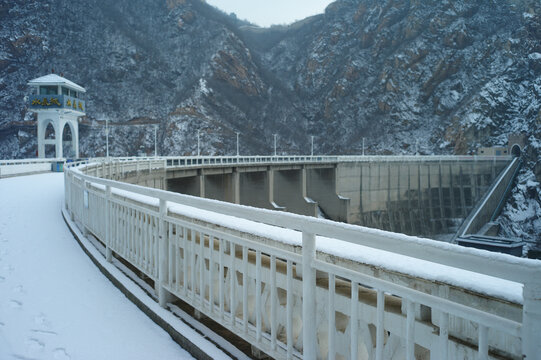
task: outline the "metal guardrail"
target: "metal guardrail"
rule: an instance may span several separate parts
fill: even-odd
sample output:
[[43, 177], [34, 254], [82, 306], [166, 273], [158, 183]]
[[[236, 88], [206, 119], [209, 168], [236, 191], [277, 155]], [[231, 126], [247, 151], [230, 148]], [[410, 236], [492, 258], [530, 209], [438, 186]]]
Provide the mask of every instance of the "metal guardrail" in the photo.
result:
[[[477, 324], [477, 333], [469, 339], [477, 342], [477, 350], [468, 349], [480, 359], [488, 359], [490, 333], [502, 333], [521, 340], [520, 352], [512, 355], [534, 359], [541, 351], [541, 343], [537, 338], [541, 330], [541, 262], [518, 258], [448, 244], [287, 213], [277, 212], [182, 195], [101, 178], [108, 174], [139, 169], [162, 169], [178, 166], [198, 166], [273, 162], [348, 161], [369, 160], [365, 157], [272, 157], [201, 157], [149, 159], [144, 161], [117, 159], [113, 162], [92, 163], [80, 168], [68, 169], [65, 174], [66, 206], [74, 219], [106, 245], [107, 258], [111, 260], [113, 252], [132, 264], [156, 282], [161, 306], [165, 306], [169, 294], [174, 294], [273, 357], [314, 359], [318, 356], [333, 358], [335, 351], [357, 359], [363, 327], [351, 326], [341, 332], [336, 330], [335, 311], [349, 315], [349, 324], [363, 324], [360, 314], [371, 314], [369, 322], [375, 324], [375, 359], [383, 360], [387, 336], [399, 336], [405, 344], [407, 359], [414, 359], [415, 344], [425, 346], [436, 359], [446, 359], [453, 354], [455, 347], [449, 346], [450, 318], [465, 324], [471, 321]], [[318, 239], [325, 237], [455, 268], [524, 284], [522, 321], [512, 320], [489, 310], [483, 310], [378, 277], [335, 262], [316, 251]], [[271, 241], [259, 242], [249, 233], [229, 230], [213, 223], [190, 218], [189, 211], [179, 213], [174, 209], [180, 205], [218, 216], [230, 216], [260, 224], [255, 227], [269, 225], [302, 233], [302, 244], [288, 246]], [[416, 318], [420, 306], [430, 307], [438, 316], [428, 328]], [[386, 301], [402, 302], [405, 315], [387, 312]], [[376, 302], [369, 305], [359, 300], [359, 288], [374, 294]], [[300, 302], [302, 309], [302, 337], [298, 331], [293, 312]], [[322, 351], [321, 324], [318, 319], [327, 323], [326, 352]], [[349, 288], [349, 295], [338, 292], [338, 283]], [[252, 314], [248, 313], [249, 297], [255, 301]], [[262, 311], [264, 300], [270, 306], [270, 312]], [[225, 274], [241, 274], [242, 284], [234, 277]], [[285, 289], [285, 299], [278, 304]], [[325, 316], [318, 310], [326, 307]], [[321, 284], [321, 273], [327, 280]], [[475, 157], [460, 157], [471, 160]]]

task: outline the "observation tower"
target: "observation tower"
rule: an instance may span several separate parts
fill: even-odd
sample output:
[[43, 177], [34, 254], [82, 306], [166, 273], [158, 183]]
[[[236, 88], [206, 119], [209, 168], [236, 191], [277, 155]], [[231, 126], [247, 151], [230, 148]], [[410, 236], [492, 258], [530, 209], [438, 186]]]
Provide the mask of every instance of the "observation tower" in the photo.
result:
[[29, 106], [30, 110], [37, 113], [38, 158], [46, 158], [46, 146], [51, 145], [55, 145], [55, 157], [58, 158], [70, 157], [79, 158], [79, 150], [78, 118], [85, 115], [85, 102], [81, 96], [87, 91], [82, 87], [69, 80], [55, 74], [49, 74], [29, 81], [28, 85], [32, 86], [34, 90], [29, 99]]

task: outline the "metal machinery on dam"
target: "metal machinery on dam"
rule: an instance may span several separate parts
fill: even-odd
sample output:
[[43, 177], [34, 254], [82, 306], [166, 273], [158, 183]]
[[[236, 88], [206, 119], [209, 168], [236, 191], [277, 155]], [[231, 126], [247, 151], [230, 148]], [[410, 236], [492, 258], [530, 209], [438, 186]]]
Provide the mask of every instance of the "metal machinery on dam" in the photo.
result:
[[263, 208], [282, 210], [304, 215], [318, 216], [318, 208], [325, 217], [333, 220], [411, 235], [449, 239], [498, 177], [511, 161], [510, 157], [434, 156], [362, 156], [300, 164], [273, 164], [271, 157], [261, 163], [234, 166], [205, 163], [205, 159], [183, 161], [194, 161], [193, 165], [181, 164], [176, 169], [173, 161], [165, 173], [126, 173], [122, 180], [186, 194]]
[[[168, 309], [182, 301], [248, 343], [255, 354], [262, 353], [278, 359], [374, 359], [378, 360], [477, 359], [534, 359], [541, 351], [541, 343], [536, 340], [541, 329], [541, 264], [537, 261], [513, 257], [450, 244], [269, 209], [295, 209], [315, 215], [318, 205], [330, 216], [356, 216], [351, 210], [353, 201], [327, 189], [340, 188], [347, 177], [368, 170], [376, 182], [398, 185], [372, 189], [382, 198], [391, 199], [393, 189], [403, 188], [388, 178], [381, 179], [381, 169], [389, 169], [394, 161], [380, 161], [381, 166], [350, 157], [197, 157], [191, 158], [117, 159], [93, 162], [75, 169], [68, 168], [65, 174], [65, 216], [100, 248], [107, 261], [123, 260], [153, 284], [160, 305]], [[483, 166], [475, 167], [471, 193], [480, 190], [498, 170], [499, 159], [478, 160]], [[435, 158], [426, 176], [426, 187], [432, 192], [432, 175], [444, 169], [447, 161], [456, 161], [458, 172], [475, 164], [476, 158]], [[183, 185], [191, 193], [240, 203], [257, 189], [264, 195], [253, 197], [264, 209], [242, 206], [162, 190]], [[514, 159], [497, 177], [498, 184], [510, 174], [516, 164]], [[475, 214], [482, 214], [489, 201], [483, 195], [482, 206], [476, 206]], [[473, 230], [479, 226], [469, 216], [464, 223]], [[417, 188], [422, 197], [424, 179], [418, 175]], [[421, 167], [423, 158], [417, 158], [410, 168]], [[467, 202], [467, 191], [463, 189], [465, 208], [472, 205]], [[495, 194], [497, 189], [492, 185], [488, 193]], [[359, 199], [362, 184], [357, 180]]]

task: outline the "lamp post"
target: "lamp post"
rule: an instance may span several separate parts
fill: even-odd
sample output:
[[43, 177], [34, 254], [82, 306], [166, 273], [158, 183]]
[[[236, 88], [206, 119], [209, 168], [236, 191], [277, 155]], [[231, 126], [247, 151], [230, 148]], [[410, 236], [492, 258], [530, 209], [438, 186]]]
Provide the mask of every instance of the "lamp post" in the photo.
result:
[[239, 136], [240, 132], [236, 132], [236, 156], [239, 157]]
[[277, 156], [277, 134], [273, 134], [274, 140], [274, 156]]
[[311, 136], [311, 156], [315, 155], [314, 154], [314, 136]]
[[105, 130], [106, 136], [106, 158], [109, 159], [109, 132], [108, 123], [108, 119], [106, 119], [106, 126]]
[[154, 157], [157, 157], [157, 127], [159, 126], [155, 125], [154, 130], [154, 138], [155, 142], [154, 151]]
[[365, 139], [363, 136], [362, 141], [362, 156], [366, 155], [365, 154]]
[[197, 134], [197, 155], [199, 158], [200, 154], [200, 132], [198, 129]]

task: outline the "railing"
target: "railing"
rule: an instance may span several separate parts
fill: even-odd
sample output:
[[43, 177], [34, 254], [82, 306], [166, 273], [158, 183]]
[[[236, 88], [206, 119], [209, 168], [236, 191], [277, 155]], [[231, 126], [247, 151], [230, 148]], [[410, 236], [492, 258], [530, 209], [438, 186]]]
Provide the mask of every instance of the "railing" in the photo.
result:
[[[167, 169], [179, 167], [210, 167], [214, 166], [258, 164], [264, 165], [269, 164], [296, 164], [319, 163], [364, 162], [396, 162], [419, 161], [439, 162], [444, 161], [494, 161], [508, 161], [513, 158], [509, 156], [451, 156], [447, 155], [435, 156], [328, 156], [211, 156], [163, 157], [116, 157], [109, 160], [105, 158], [97, 158], [89, 159], [89, 161], [99, 162], [103, 171], [107, 168], [110, 173], [116, 170], [116, 176], [123, 177], [125, 173], [132, 171], [137, 171], [145, 169]], [[97, 177], [99, 172], [97, 167], [87, 170]]]
[[[217, 166], [231, 164], [285, 163], [314, 163], [331, 162], [335, 163], [342, 162], [392, 162], [415, 161], [422, 159], [425, 161], [475, 161], [479, 160], [506, 161], [512, 158], [508, 156], [496, 156], [492, 157], [486, 156], [412, 156], [310, 156], [211, 156], [165, 157], [120, 157], [110, 158], [110, 162], [107, 158], [92, 158], [84, 160], [87, 162], [94, 162], [115, 164], [120, 167], [125, 163], [127, 168], [136, 168], [136, 165], [130, 167], [130, 161], [134, 164], [149, 163], [170, 168], [192, 166]], [[17, 169], [24, 170], [24, 166], [28, 167], [40, 164], [43, 166], [35, 171], [46, 171], [44, 164], [49, 164], [53, 162], [66, 161], [66, 159], [45, 158], [41, 159], [32, 159], [0, 160], [0, 176], [22, 173]]]
[[[4, 160], [0, 159], [0, 178], [11, 176], [25, 175], [40, 172], [46, 172], [51, 171], [51, 164], [60, 162], [67, 166], [71, 167], [91, 162], [102, 162], [107, 160], [104, 158], [97, 158], [72, 160], [64, 158], [35, 158], [33, 159], [16, 159]], [[138, 157], [124, 157], [122, 158], [114, 158], [113, 162], [140, 161], [156, 161], [156, 158]], [[160, 166], [163, 166], [163, 160], [159, 160]]]
[[58, 159], [49, 158], [45, 159], [30, 159], [8, 160], [0, 160], [0, 178], [5, 177], [12, 176], [21, 175], [39, 172], [44, 172], [51, 171], [51, 165], [53, 162], [64, 161], [64, 159]]
[[[504, 357], [535, 359], [541, 351], [539, 336], [541, 329], [541, 268], [540, 262], [448, 244], [292, 214], [253, 208], [157, 190], [101, 178], [106, 177], [121, 178], [120, 174], [131, 169], [164, 169], [168, 166], [191, 166], [194, 157], [95, 163], [65, 172], [66, 206], [74, 221], [105, 244], [108, 261], [115, 254], [129, 262], [157, 284], [160, 305], [165, 306], [171, 294], [181, 299], [243, 338], [257, 348], [276, 358], [332, 359], [339, 354], [345, 358], [419, 358], [445, 359], [458, 357], [488, 359], [490, 354]], [[476, 277], [479, 282], [492, 281], [496, 291], [518, 289], [514, 299], [478, 295], [481, 285], [453, 285], [431, 277], [431, 271], [447, 274], [446, 281], [453, 283], [453, 274], [467, 282], [467, 277]], [[234, 157], [196, 159], [197, 165], [212, 165]], [[274, 157], [243, 157], [254, 162], [273, 162]], [[411, 272], [391, 267], [401, 261], [412, 266]], [[286, 157], [283, 162], [314, 160]], [[353, 158], [336, 157], [337, 161], [346, 161]]]
[[319, 156], [304, 156], [299, 156], [208, 156], [168, 157], [163, 157], [167, 162], [167, 167], [198, 165], [213, 165], [240, 164], [263, 163], [290, 163], [295, 162], [299, 163], [312, 162], [369, 162], [373, 161], [382, 162], [393, 162], [416, 161], [422, 160], [429, 161], [475, 161], [479, 160], [490, 161], [506, 161], [511, 160], [511, 156], [452, 156], [448, 155], [430, 156], [329, 156], [325, 155]]

